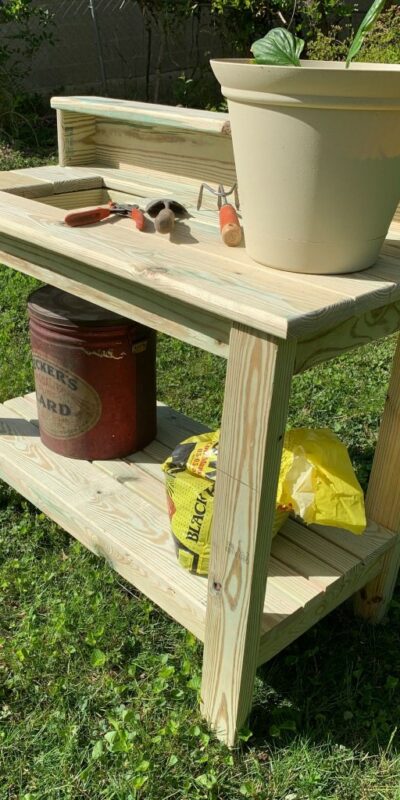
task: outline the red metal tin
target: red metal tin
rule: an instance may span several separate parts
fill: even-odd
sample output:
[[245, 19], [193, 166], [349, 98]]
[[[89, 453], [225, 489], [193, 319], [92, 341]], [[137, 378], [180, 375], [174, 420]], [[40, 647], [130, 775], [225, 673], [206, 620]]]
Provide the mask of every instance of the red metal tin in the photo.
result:
[[95, 460], [123, 457], [146, 446], [156, 436], [156, 373], [155, 364], [156, 336], [154, 331], [53, 287], [46, 286], [31, 294], [28, 304], [40, 433], [43, 443], [51, 450], [67, 457]]

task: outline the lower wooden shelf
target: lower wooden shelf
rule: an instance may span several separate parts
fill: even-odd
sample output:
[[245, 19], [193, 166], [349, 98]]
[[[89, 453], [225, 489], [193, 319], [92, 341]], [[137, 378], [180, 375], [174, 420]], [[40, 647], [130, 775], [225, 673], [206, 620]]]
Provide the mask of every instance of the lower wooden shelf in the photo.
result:
[[[207, 594], [207, 581], [184, 571], [177, 563], [169, 529], [163, 475], [159, 466], [177, 442], [206, 428], [163, 405], [159, 405], [157, 438], [146, 449], [123, 460], [91, 462], [73, 460], [58, 456], [42, 446], [38, 433], [35, 394], [10, 400], [0, 407], [0, 478], [13, 487], [92, 551], [106, 559], [114, 569], [200, 639], [204, 641]], [[274, 540], [270, 561], [260, 641], [259, 664], [269, 659], [378, 573], [385, 553], [395, 543], [396, 535], [372, 523], [361, 538], [341, 530], [323, 528], [309, 529], [290, 519]]]

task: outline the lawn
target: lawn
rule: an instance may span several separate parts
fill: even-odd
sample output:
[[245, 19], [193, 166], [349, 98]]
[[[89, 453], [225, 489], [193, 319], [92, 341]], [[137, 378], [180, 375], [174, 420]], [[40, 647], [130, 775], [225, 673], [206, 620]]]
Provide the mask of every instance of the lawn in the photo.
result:
[[[375, 629], [354, 620], [350, 606], [342, 606], [258, 672], [253, 712], [236, 750], [230, 752], [208, 732], [197, 711], [202, 649], [195, 639], [122, 581], [116, 574], [6, 486], [0, 484], [0, 800], [137, 800], [181, 800], [258, 798], [264, 800], [400, 800], [400, 764], [398, 724], [400, 716], [400, 593], [396, 594], [386, 622]], [[295, 378], [290, 409], [291, 425], [330, 426], [347, 443], [362, 484], [366, 483], [385, 395], [394, 343], [393, 339], [363, 349]], [[158, 352], [159, 398], [200, 420], [216, 426], [220, 419], [225, 366], [224, 361], [166, 337], [160, 337]], [[32, 389], [26, 310], [26, 298], [37, 282], [0, 266], [0, 401]], [[21, 154], [3, 151], [0, 167], [10, 168], [31, 163]]]

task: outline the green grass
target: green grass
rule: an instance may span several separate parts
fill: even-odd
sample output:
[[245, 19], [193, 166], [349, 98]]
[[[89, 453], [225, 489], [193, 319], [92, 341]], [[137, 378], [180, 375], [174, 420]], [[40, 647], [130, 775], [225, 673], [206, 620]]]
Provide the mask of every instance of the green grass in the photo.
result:
[[[258, 672], [253, 713], [237, 749], [231, 753], [211, 736], [197, 713], [202, 649], [194, 639], [91, 554], [3, 484], [0, 490], [0, 800], [137, 800], [204, 800], [252, 798], [263, 800], [400, 800], [400, 765], [398, 725], [400, 714], [400, 598], [397, 592], [385, 625], [372, 628], [354, 619], [348, 606], [341, 607]], [[291, 425], [329, 425], [347, 442], [362, 483], [366, 483], [386, 390], [394, 342], [390, 340], [360, 350], [334, 363], [318, 367], [295, 379], [290, 412]], [[225, 362], [166, 337], [160, 337], [158, 357], [159, 396], [175, 407], [215, 426], [220, 422]], [[34, 280], [0, 267], [0, 401], [32, 389], [26, 314], [26, 296], [37, 285]]]

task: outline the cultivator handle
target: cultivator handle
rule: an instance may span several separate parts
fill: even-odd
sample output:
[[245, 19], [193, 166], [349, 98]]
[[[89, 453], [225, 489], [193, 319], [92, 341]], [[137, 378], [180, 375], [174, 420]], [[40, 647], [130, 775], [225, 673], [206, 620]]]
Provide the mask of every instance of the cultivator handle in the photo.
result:
[[232, 205], [227, 203], [227, 204], [221, 206], [219, 213], [219, 220], [221, 235], [221, 237], [224, 243], [229, 246], [237, 246], [240, 244], [242, 237], [242, 231], [237, 213], [235, 209]]

